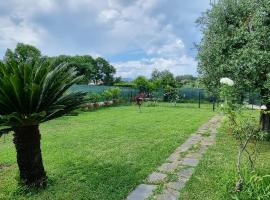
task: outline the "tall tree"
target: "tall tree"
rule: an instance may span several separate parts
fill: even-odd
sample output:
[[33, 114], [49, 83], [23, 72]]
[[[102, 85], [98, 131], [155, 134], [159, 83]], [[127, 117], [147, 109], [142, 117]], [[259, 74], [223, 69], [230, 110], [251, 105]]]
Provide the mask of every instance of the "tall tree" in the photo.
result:
[[168, 70], [159, 71], [156, 69], [152, 72], [151, 79], [154, 83], [160, 87], [160, 89], [164, 89], [168, 87], [176, 88], [176, 82], [173, 73], [172, 73]]
[[95, 59], [88, 55], [78, 56], [71, 56], [62, 55], [51, 58], [51, 59], [54, 63], [55, 67], [61, 63], [66, 62], [71, 67], [75, 67], [78, 72], [78, 75], [84, 75], [84, 78], [81, 83], [88, 83], [92, 81], [94, 84], [113, 85], [114, 81], [114, 74], [116, 73], [116, 69], [107, 61], [103, 58], [99, 57]]
[[15, 61], [18, 63], [20, 63], [28, 61], [34, 61], [41, 58], [41, 52], [35, 47], [31, 45], [20, 43], [18, 43], [15, 48], [14, 53], [12, 50], [8, 49], [7, 50], [4, 57], [4, 61], [8, 62], [11, 61]]
[[133, 82], [133, 83], [137, 89], [139, 89], [140, 92], [149, 92], [150, 83], [149, 82], [147, 78], [143, 76], [138, 76]]
[[68, 65], [70, 68], [75, 67], [77, 71], [79, 76], [84, 75], [84, 77], [81, 81], [81, 83], [86, 83], [86, 85], [89, 81], [94, 79], [96, 73], [94, 68], [95, 64], [95, 60], [90, 56], [89, 55], [79, 56], [71, 56], [62, 55], [58, 56], [50, 58], [50, 59], [54, 64], [54, 66], [57, 66], [62, 63], [68, 63]]
[[[270, 0], [221, 0], [211, 6], [213, 7], [205, 13], [199, 18], [198, 22], [202, 29], [203, 37], [201, 43], [197, 46], [199, 51], [198, 56], [199, 66], [199, 71], [202, 81], [206, 86], [210, 92], [218, 93], [219, 87], [219, 81], [221, 77], [228, 77], [236, 81], [235, 86], [241, 100], [242, 93], [258, 90], [262, 96], [262, 100], [266, 105], [268, 110], [270, 110], [270, 104], [268, 100], [269, 92], [264, 86], [267, 79], [267, 75], [270, 71], [270, 45], [269, 41], [270, 37]], [[262, 113], [262, 125], [267, 122], [270, 122], [270, 115]], [[267, 130], [270, 130], [268, 126]]]
[[116, 72], [115, 68], [111, 65], [110, 66], [109, 62], [104, 59], [100, 57], [99, 57], [94, 61], [96, 61], [96, 65], [100, 73], [98, 77], [96, 77], [96, 80], [100, 79], [104, 85], [113, 85], [114, 79], [114, 75]]
[[179, 75], [175, 77], [176, 82], [178, 87], [196, 87], [198, 85], [197, 81], [197, 77], [195, 77], [191, 75]]

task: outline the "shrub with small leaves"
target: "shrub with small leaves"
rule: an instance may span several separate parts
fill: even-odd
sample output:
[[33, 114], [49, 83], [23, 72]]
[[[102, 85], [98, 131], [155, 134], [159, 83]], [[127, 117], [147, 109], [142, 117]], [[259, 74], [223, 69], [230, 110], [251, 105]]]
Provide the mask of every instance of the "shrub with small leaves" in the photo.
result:
[[86, 98], [87, 98], [88, 101], [92, 103], [98, 103], [96, 102], [100, 101], [101, 97], [102, 96], [96, 93], [88, 93]]

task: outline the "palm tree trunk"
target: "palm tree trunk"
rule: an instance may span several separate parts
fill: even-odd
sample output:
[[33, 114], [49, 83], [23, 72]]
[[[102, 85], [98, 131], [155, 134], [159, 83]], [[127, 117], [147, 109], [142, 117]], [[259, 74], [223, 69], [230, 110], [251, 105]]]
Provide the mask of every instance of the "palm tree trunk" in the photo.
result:
[[17, 161], [19, 169], [20, 175], [20, 183], [30, 186], [35, 186], [39, 187], [42, 186], [46, 186], [47, 176], [43, 165], [40, 144], [41, 135], [40, 134], [38, 125], [34, 125], [30, 126], [15, 127], [14, 132], [15, 132], [13, 141], [15, 145], [17, 153]]

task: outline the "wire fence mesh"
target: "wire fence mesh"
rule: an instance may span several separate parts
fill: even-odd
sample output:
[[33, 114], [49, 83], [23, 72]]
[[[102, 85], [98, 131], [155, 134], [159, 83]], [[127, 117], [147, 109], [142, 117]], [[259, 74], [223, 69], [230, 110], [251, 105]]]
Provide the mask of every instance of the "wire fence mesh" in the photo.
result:
[[[218, 102], [218, 98], [211, 95], [204, 89], [200, 88], [178, 88], [177, 90], [182, 102], [199, 103], [209, 103]], [[83, 92], [100, 94], [101, 96], [101, 100], [104, 100], [101, 95], [104, 91], [110, 89], [110, 88], [114, 88], [117, 86], [111, 86], [91, 85], [73, 85], [70, 89], [71, 92], [81, 91]], [[134, 88], [128, 87], [117, 87], [121, 89], [121, 93], [120, 95], [123, 100], [128, 101], [132, 101], [134, 98], [139, 92], [139, 90]], [[253, 105], [260, 105], [261, 103], [261, 99], [259, 94], [257, 93], [246, 93], [242, 98], [244, 103], [245, 102], [246, 102]], [[164, 90], [157, 90], [152, 93], [153, 97], [157, 98], [162, 101], [164, 100]]]

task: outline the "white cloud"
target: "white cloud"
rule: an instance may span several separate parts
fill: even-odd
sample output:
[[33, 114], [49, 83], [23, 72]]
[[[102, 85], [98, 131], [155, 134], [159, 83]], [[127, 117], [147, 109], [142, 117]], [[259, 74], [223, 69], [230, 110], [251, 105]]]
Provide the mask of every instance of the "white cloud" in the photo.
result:
[[98, 20], [103, 23], [107, 23], [112, 21], [116, 19], [116, 18], [120, 16], [120, 13], [118, 11], [111, 9], [107, 9], [109, 10], [103, 10], [98, 16]]
[[137, 76], [142, 75], [148, 77], [150, 77], [152, 72], [155, 68], [159, 70], [169, 70], [176, 75], [185, 74], [196, 74], [196, 71], [197, 63], [194, 59], [194, 58], [183, 55], [183, 56], [176, 58], [164, 58], [156, 57], [148, 59], [136, 60], [124, 62], [120, 62], [112, 63], [117, 69], [117, 76], [120, 76], [124, 78], [132, 77], [133, 78]]
[[37, 45], [41, 43], [41, 40], [44, 35], [46, 35], [46, 31], [41, 28], [24, 20], [17, 22], [8, 17], [0, 17], [0, 46], [5, 46], [10, 47], [8, 46], [13, 46], [18, 42], [28, 43], [30, 44]]
[[196, 64], [190, 51], [192, 41], [199, 37], [199, 33], [195, 29], [194, 21], [206, 7], [208, 0], [202, 0], [200, 2], [189, 2], [182, 0], [171, 0], [169, 3], [165, 0], [104, 0], [100, 1], [92, 0], [21, 0], [0, 1], [0, 50], [12, 47], [18, 42], [23, 42], [35, 45], [43, 52], [50, 55], [61, 54], [85, 54], [90, 52], [95, 55], [100, 55], [111, 60], [119, 70], [118, 74], [124, 77], [133, 77], [139, 74], [145, 74], [150, 75], [153, 68], [168, 69], [175, 73], [196, 73]]

